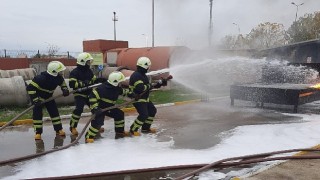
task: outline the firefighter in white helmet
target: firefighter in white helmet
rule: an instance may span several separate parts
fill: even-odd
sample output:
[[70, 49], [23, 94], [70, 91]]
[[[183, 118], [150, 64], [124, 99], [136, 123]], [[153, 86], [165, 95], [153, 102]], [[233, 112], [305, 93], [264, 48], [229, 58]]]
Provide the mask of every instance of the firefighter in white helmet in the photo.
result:
[[153, 86], [149, 80], [146, 74], [150, 68], [151, 64], [151, 60], [147, 57], [140, 57], [137, 61], [137, 70], [130, 76], [129, 85], [131, 91], [134, 95], [136, 100], [133, 104], [139, 114], [138, 116], [130, 127], [130, 133], [134, 136], [140, 136], [140, 132], [138, 131], [141, 127], [141, 133], [156, 133], [156, 129], [151, 127], [154, 118], [157, 112], [157, 110], [154, 105], [149, 99], [149, 93], [152, 88], [159, 88], [163, 86], [167, 85], [167, 80], [160, 81]]
[[[93, 59], [93, 58], [90, 53], [85, 52], [78, 54], [77, 61], [77, 67], [70, 72], [70, 77], [69, 86], [75, 90], [79, 88], [87, 87], [96, 83], [103, 82], [107, 80], [103, 78], [98, 78], [95, 76], [90, 68], [90, 64], [92, 63]], [[87, 89], [89, 90], [74, 93], [75, 107], [75, 108], [72, 114], [70, 122], [70, 130], [73, 136], [74, 135], [78, 135], [77, 126], [85, 105], [89, 105], [89, 95], [92, 91], [92, 89]]]
[[94, 142], [94, 138], [99, 132], [99, 130], [104, 123], [105, 115], [114, 119], [114, 123], [115, 137], [116, 139], [125, 137], [130, 134], [124, 130], [125, 125], [124, 114], [122, 110], [118, 108], [114, 108], [109, 110], [105, 112], [102, 112], [102, 109], [110, 107], [115, 105], [115, 104], [118, 99], [119, 95], [126, 96], [130, 96], [131, 92], [127, 89], [120, 87], [119, 84], [125, 80], [125, 76], [119, 71], [115, 71], [109, 74], [107, 82], [104, 83], [96, 88], [92, 92], [89, 96], [90, 100], [90, 108], [92, 113], [96, 115], [94, 120], [92, 120], [91, 125], [88, 130], [85, 136], [85, 142], [90, 143]]
[[45, 106], [51, 118], [52, 123], [57, 135], [61, 136], [65, 136], [65, 132], [63, 130], [61, 120], [55, 100], [52, 100], [48, 102], [44, 103], [42, 102], [44, 101], [52, 96], [57, 86], [60, 86], [64, 97], [69, 95], [69, 91], [67, 87], [64, 79], [62, 73], [66, 68], [61, 62], [57, 61], [51, 61], [47, 67], [47, 71], [43, 72], [39, 75], [35, 76], [31, 83], [27, 87], [27, 91], [34, 106], [33, 111], [33, 126], [36, 134], [35, 136], [35, 140], [41, 140], [41, 135], [43, 132], [43, 120], [42, 122], [43, 115], [42, 110], [43, 106]]

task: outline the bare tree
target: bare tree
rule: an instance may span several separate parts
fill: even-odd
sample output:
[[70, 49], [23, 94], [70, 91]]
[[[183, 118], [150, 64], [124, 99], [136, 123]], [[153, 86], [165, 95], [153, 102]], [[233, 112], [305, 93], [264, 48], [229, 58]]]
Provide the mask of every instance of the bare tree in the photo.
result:
[[49, 59], [50, 58], [54, 57], [56, 55], [60, 48], [56, 45], [52, 44], [48, 44], [47, 51]]

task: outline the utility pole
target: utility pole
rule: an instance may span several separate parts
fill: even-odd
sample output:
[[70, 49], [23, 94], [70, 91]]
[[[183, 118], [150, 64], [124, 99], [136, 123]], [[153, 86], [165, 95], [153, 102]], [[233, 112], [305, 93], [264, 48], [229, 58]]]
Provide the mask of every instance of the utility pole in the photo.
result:
[[209, 0], [210, 12], [209, 28], [208, 38], [209, 44], [209, 46], [211, 46], [212, 34], [213, 23], [212, 20], [212, 10], [213, 0]]
[[114, 21], [114, 41], [116, 41], [116, 21], [118, 21], [118, 18], [116, 16], [116, 12], [113, 12], [114, 16], [113, 15], [112, 21]]
[[154, 0], [152, 0], [152, 47], [154, 47]]

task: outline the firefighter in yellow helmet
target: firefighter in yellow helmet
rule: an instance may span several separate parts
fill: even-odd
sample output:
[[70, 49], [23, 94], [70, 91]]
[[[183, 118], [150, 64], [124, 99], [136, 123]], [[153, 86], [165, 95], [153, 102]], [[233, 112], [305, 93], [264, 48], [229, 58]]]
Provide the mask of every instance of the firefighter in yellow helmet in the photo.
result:
[[167, 85], [167, 80], [160, 81], [153, 86], [149, 80], [146, 74], [149, 69], [151, 65], [151, 60], [147, 57], [140, 57], [137, 61], [137, 70], [130, 76], [129, 85], [131, 91], [134, 95], [136, 100], [133, 104], [137, 111], [139, 115], [138, 116], [130, 127], [130, 131], [133, 136], [140, 136], [139, 128], [142, 133], [156, 133], [156, 129], [151, 127], [154, 118], [157, 112], [157, 110], [154, 105], [149, 99], [150, 90], [153, 88], [159, 88]]
[[98, 133], [101, 127], [104, 123], [105, 116], [111, 117], [114, 119], [115, 139], [122, 138], [130, 134], [124, 130], [125, 125], [124, 114], [122, 110], [118, 108], [114, 108], [104, 112], [102, 112], [102, 109], [110, 107], [115, 105], [115, 104], [118, 99], [119, 95], [126, 96], [130, 96], [131, 91], [130, 93], [129, 89], [120, 88], [119, 83], [125, 80], [125, 76], [121, 72], [115, 71], [108, 76], [108, 80], [104, 83], [96, 88], [92, 92], [89, 96], [90, 100], [90, 108], [92, 113], [96, 115], [94, 120], [92, 120], [91, 125], [88, 130], [85, 136], [85, 142], [90, 143], [94, 142], [94, 138]]
[[33, 126], [36, 134], [35, 136], [35, 140], [41, 140], [41, 135], [43, 132], [43, 120], [42, 122], [43, 114], [42, 110], [43, 106], [45, 106], [51, 118], [52, 123], [57, 135], [61, 136], [65, 136], [65, 132], [63, 130], [61, 120], [55, 100], [52, 100], [48, 102], [44, 103], [42, 102], [44, 101], [52, 96], [57, 86], [60, 86], [64, 97], [69, 95], [69, 91], [67, 87], [64, 79], [62, 73], [66, 68], [61, 62], [57, 61], [51, 61], [47, 67], [47, 71], [43, 72], [39, 75], [35, 76], [34, 78], [27, 87], [27, 91], [30, 97], [31, 101], [34, 105], [33, 112]]
[[[70, 72], [70, 76], [69, 87], [74, 89], [74, 90], [92, 85], [96, 83], [103, 82], [107, 80], [103, 78], [98, 78], [95, 76], [90, 68], [90, 66], [91, 62], [92, 64], [93, 58], [89, 53], [85, 52], [78, 54], [77, 61], [77, 67]], [[92, 91], [92, 89], [87, 89], [89, 90], [74, 93], [75, 107], [75, 109], [72, 114], [70, 122], [70, 130], [73, 136], [74, 135], [78, 135], [77, 126], [85, 105], [89, 105], [89, 95]]]

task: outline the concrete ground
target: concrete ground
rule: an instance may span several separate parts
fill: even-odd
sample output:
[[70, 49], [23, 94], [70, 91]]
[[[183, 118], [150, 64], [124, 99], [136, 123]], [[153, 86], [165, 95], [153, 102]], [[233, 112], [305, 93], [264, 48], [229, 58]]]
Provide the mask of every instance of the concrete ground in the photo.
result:
[[[282, 112], [288, 112], [292, 111], [291, 107], [273, 106], [263, 109], [256, 108], [253, 103], [246, 102], [236, 103], [235, 107], [230, 106], [230, 100], [228, 96], [221, 98], [217, 98], [209, 102], [204, 102], [194, 103], [165, 107], [159, 107], [157, 116], [154, 124], [162, 130], [158, 135], [159, 140], [165, 140], [169, 137], [173, 138], [175, 148], [202, 149], [211, 147], [219, 143], [222, 139], [218, 135], [222, 132], [230, 130], [238, 126], [262, 124], [269, 124], [292, 123], [300, 118], [282, 114], [272, 109], [276, 108]], [[9, 127], [0, 132], [0, 136], [1, 152], [0, 161], [23, 156], [60, 146], [68, 144], [74, 139], [68, 130], [68, 121], [63, 121], [63, 126], [67, 134], [66, 138], [59, 138], [55, 136], [51, 123], [45, 123], [43, 136], [43, 143], [35, 143], [33, 130], [31, 125], [26, 125], [13, 127]], [[319, 168], [320, 170], [320, 160], [304, 160], [302, 161], [289, 161], [274, 167], [259, 174], [246, 179], [254, 180], [259, 179], [299, 179], [310, 180], [320, 176]], [[112, 121], [106, 118], [105, 125], [106, 130], [101, 136], [114, 136]], [[9, 175], [14, 164], [0, 167], [0, 178]], [[307, 107], [301, 107], [300, 112], [305, 113], [318, 112], [317, 107]], [[82, 119], [78, 129], [82, 129], [89, 116]], [[79, 143], [84, 143], [84, 138], [82, 138]], [[135, 116], [135, 113], [130, 115]]]

